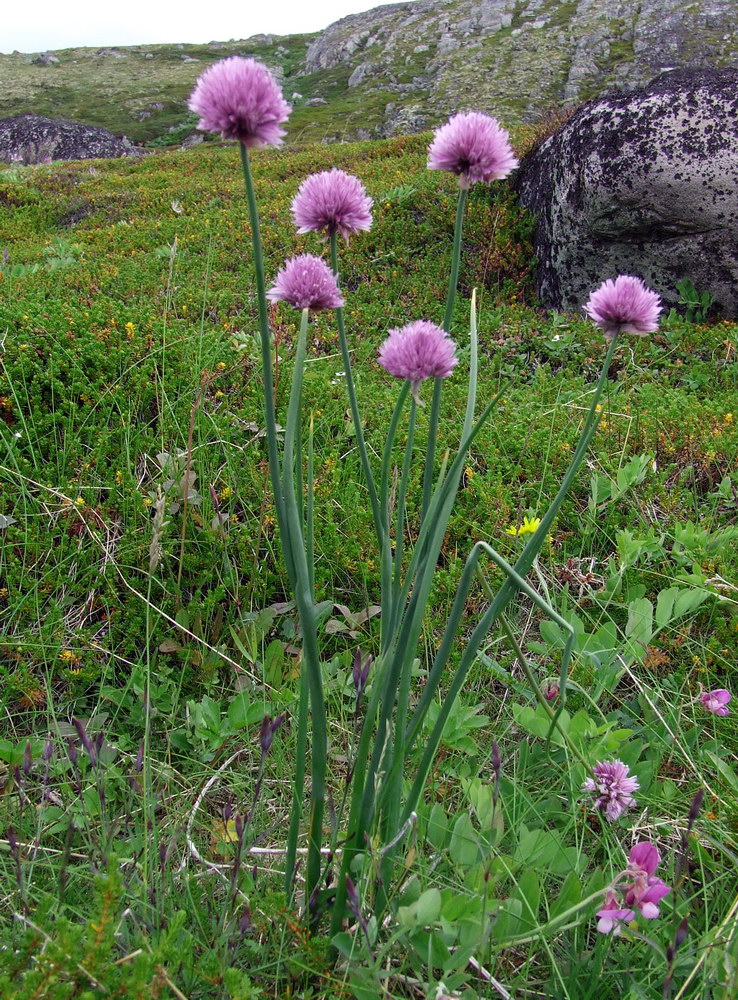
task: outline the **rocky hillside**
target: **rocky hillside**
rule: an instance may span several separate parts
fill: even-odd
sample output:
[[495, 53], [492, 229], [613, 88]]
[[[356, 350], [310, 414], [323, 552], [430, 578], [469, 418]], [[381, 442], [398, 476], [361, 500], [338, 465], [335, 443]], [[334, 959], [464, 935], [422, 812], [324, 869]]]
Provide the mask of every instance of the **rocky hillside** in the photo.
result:
[[343, 18], [316, 35], [258, 36], [240, 42], [60, 51], [43, 58], [16, 53], [0, 57], [0, 116], [27, 111], [72, 118], [105, 127], [139, 141], [179, 142], [192, 128], [184, 102], [197, 75], [212, 61], [234, 52], [260, 57], [277, 72], [295, 109], [290, 125], [290, 138], [331, 141], [416, 131], [434, 125], [453, 110], [475, 108], [493, 112], [507, 122], [534, 120], [555, 107], [574, 105], [608, 88], [630, 89], [640, 86], [664, 69], [689, 65], [738, 65], [738, 31], [733, 0], [518, 0], [411, 0]]

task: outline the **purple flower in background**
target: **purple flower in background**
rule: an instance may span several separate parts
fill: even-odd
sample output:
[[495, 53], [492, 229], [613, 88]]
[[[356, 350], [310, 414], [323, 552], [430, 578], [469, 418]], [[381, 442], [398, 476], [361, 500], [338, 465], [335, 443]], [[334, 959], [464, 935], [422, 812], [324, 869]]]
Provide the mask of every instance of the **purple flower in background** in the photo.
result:
[[400, 328], [390, 329], [388, 337], [381, 346], [378, 359], [379, 364], [392, 375], [410, 381], [414, 395], [420, 382], [431, 376], [441, 378], [449, 376], [458, 361], [455, 355], [456, 346], [444, 330], [428, 321], [419, 320]]
[[635, 907], [645, 919], [653, 919], [659, 916], [658, 902], [672, 890], [659, 878], [653, 875], [661, 860], [658, 849], [649, 842], [641, 842], [632, 848], [629, 855], [629, 863], [625, 874], [632, 879], [632, 883], [625, 888], [625, 904], [629, 907]]
[[326, 230], [330, 236], [337, 231], [348, 240], [349, 235], [361, 231], [369, 231], [372, 223], [371, 209], [373, 200], [367, 196], [364, 186], [359, 179], [337, 168], [310, 175], [302, 182], [292, 203], [291, 210], [298, 233]]
[[621, 924], [631, 922], [635, 917], [634, 910], [627, 908], [621, 908], [614, 890], [610, 889], [608, 892], [604, 906], [597, 912], [598, 920], [597, 928], [598, 932], [606, 934], [611, 932], [615, 937], [621, 933]]
[[495, 118], [479, 112], [457, 113], [443, 126], [437, 129], [428, 151], [428, 168], [451, 172], [459, 178], [459, 186], [465, 189], [478, 182], [489, 183], [493, 180], [507, 177], [519, 164], [509, 143], [509, 135]]
[[343, 306], [344, 302], [340, 295], [335, 275], [323, 260], [312, 255], [304, 254], [287, 260], [284, 266], [278, 273], [273, 287], [266, 293], [271, 302], [283, 301], [300, 310], [306, 308], [313, 310], [334, 309]]
[[593, 777], [586, 779], [582, 786], [582, 791], [595, 796], [594, 807], [602, 811], [609, 822], [614, 822], [626, 811], [636, 805], [632, 793], [640, 787], [636, 777], [629, 777], [629, 767], [618, 760], [597, 763], [593, 770]]
[[291, 108], [284, 100], [280, 88], [267, 68], [256, 60], [233, 56], [211, 65], [199, 78], [188, 102], [188, 108], [201, 116], [197, 126], [201, 130], [219, 133], [226, 139], [236, 139], [248, 147], [258, 147], [268, 145], [280, 146], [285, 131], [279, 126], [288, 119]]
[[732, 697], [731, 692], [726, 689], [716, 689], [709, 692], [703, 692], [700, 697], [701, 702], [708, 712], [721, 716], [727, 716], [729, 713], [728, 704]]
[[590, 298], [583, 308], [596, 325], [602, 329], [607, 339], [612, 339], [621, 332], [643, 336], [658, 329], [658, 318], [662, 309], [659, 295], [648, 288], [640, 278], [627, 275], [620, 275], [614, 280], [607, 279], [596, 291], [592, 292]]

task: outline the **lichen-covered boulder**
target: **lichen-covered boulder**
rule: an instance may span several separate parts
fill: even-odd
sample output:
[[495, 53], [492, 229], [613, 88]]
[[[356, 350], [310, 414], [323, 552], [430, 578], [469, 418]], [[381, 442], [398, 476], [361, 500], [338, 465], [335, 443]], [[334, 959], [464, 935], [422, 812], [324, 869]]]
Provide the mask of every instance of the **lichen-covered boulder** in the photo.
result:
[[626, 94], [608, 95], [581, 106], [558, 130], [525, 158], [515, 181], [523, 205], [537, 214], [538, 295], [547, 307], [577, 310], [602, 281], [622, 273], [639, 276], [662, 296], [667, 306], [679, 302], [675, 284], [687, 277], [699, 292], [709, 291], [720, 315], [738, 317], [738, 69], [700, 69], [665, 72], [643, 89]]
[[118, 138], [106, 129], [70, 121], [29, 114], [0, 119], [0, 160], [9, 161], [21, 160], [26, 163], [48, 162], [54, 160], [72, 160], [94, 158], [111, 158], [135, 155], [137, 150], [127, 138]]

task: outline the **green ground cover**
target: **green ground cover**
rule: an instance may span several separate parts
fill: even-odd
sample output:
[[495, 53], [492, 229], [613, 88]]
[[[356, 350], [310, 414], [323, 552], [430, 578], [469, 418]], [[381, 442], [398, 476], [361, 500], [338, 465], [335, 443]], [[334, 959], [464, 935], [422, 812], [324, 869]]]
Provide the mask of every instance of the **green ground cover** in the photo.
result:
[[[733, 719], [708, 716], [696, 700], [702, 688], [735, 687], [738, 628], [738, 386], [735, 361], [738, 325], [717, 320], [695, 325], [672, 313], [656, 335], [619, 346], [596, 440], [533, 576], [577, 634], [567, 726], [588, 753], [621, 758], [640, 775], [639, 809], [628, 830], [600, 826], [578, 795], [584, 772], [562, 742], [547, 750], [530, 690], [506, 641], [492, 633], [446, 731], [391, 924], [331, 965], [320, 933], [311, 938], [280, 895], [279, 855], [255, 855], [233, 876], [233, 810], [250, 802], [260, 765], [258, 731], [264, 713], [294, 715], [299, 646], [276, 541], [262, 430], [260, 364], [245, 202], [233, 147], [209, 147], [133, 160], [10, 168], [0, 174], [0, 414], [4, 448], [0, 461], [0, 783], [3, 985], [11, 997], [161, 996], [214, 997], [488, 997], [500, 994], [478, 971], [480, 964], [514, 997], [661, 997], [671, 975], [674, 997], [733, 997], [738, 946], [735, 923], [738, 786]], [[521, 541], [506, 530], [542, 513], [566, 469], [603, 356], [603, 338], [583, 317], [546, 313], [533, 297], [530, 224], [506, 187], [472, 190], [453, 333], [463, 349], [471, 289], [478, 288], [482, 402], [501, 390], [502, 400], [472, 450], [441, 558], [423, 642], [434, 651], [467, 553], [479, 538], [513, 557]], [[454, 179], [425, 171], [426, 135], [381, 142], [260, 152], [253, 158], [269, 278], [295, 252], [324, 252], [316, 237], [295, 237], [288, 207], [303, 177], [336, 165], [361, 177], [374, 201], [375, 226], [342, 251], [342, 284], [367, 441], [379, 451], [398, 389], [373, 360], [387, 330], [421, 316], [441, 322], [456, 193]], [[376, 645], [375, 620], [358, 614], [378, 601], [378, 568], [332, 319], [317, 315], [304, 390], [316, 451], [316, 591], [327, 602], [323, 653], [332, 730], [331, 794], [338, 802], [354, 734], [353, 654]], [[658, 838], [673, 893], [663, 919], [621, 941], [595, 934], [593, 912], [575, 909], [624, 867], [623, 850], [640, 837]], [[249, 828], [251, 846], [278, 849], [284, 840], [295, 735], [287, 724], [277, 734]], [[542, 681], [556, 674], [562, 636], [523, 599], [511, 614], [515, 631]], [[276, 306], [272, 313], [278, 418], [285, 415], [298, 315]], [[461, 376], [445, 387], [439, 451], [457, 446], [467, 389]], [[168, 502], [160, 559], [152, 558], [152, 511], [161, 491]], [[701, 787], [706, 797], [693, 833], [686, 834], [689, 803]], [[486, 602], [481, 585], [467, 601], [469, 629]], [[87, 757], [73, 716], [102, 741]], [[685, 916], [689, 935], [671, 959], [666, 951]], [[489, 760], [494, 739], [502, 755], [502, 778], [495, 784]], [[417, 505], [422, 485], [412, 480], [408, 505]], [[137, 758], [146, 731], [146, 765]], [[237, 750], [233, 768], [216, 771]]]

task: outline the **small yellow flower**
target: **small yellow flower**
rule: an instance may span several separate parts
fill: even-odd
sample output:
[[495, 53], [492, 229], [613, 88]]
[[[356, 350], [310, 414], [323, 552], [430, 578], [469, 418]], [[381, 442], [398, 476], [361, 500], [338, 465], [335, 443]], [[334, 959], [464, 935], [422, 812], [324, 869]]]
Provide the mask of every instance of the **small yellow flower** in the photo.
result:
[[513, 525], [504, 530], [506, 534], [518, 537], [528, 534], [534, 534], [540, 525], [540, 518], [532, 518], [524, 517], [522, 525], [518, 526]]
[[222, 391], [218, 390], [214, 395], [216, 399], [218, 399], [223, 398], [225, 394]]
[[85, 501], [83, 497], [80, 496], [75, 499], [75, 504], [80, 507], [84, 506], [85, 505]]
[[117, 470], [115, 474], [115, 482], [118, 486], [122, 485], [123, 480], [123, 476], [121, 470]]
[[151, 506], [153, 502], [151, 498], [150, 497], [146, 497], [143, 499], [143, 503], [145, 507], [149, 507]]
[[730, 424], [728, 423], [732, 423], [733, 419], [733, 414], [730, 412], [725, 414], [724, 418], [724, 422]]
[[[505, 533], [517, 537], [521, 537], [530, 534], [535, 534], [541, 523], [541, 519], [536, 517], [530, 518], [524, 517], [522, 525], [517, 526], [513, 525], [505, 529]], [[553, 541], [553, 537], [549, 534], [545, 540], [549, 543]]]
[[231, 488], [228, 485], [219, 492], [218, 496], [220, 500], [226, 500], [231, 496], [232, 492]]
[[135, 331], [135, 325], [130, 321], [125, 324], [125, 329], [129, 337], [132, 337]]
[[218, 362], [216, 366], [216, 370], [220, 371], [224, 371], [226, 367], [226, 363], [224, 362]]

